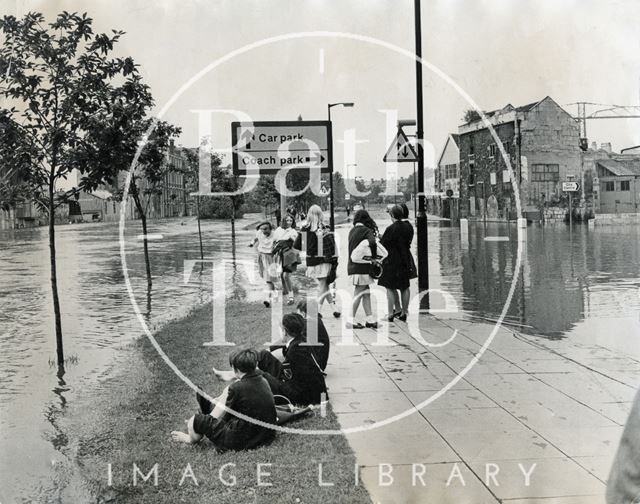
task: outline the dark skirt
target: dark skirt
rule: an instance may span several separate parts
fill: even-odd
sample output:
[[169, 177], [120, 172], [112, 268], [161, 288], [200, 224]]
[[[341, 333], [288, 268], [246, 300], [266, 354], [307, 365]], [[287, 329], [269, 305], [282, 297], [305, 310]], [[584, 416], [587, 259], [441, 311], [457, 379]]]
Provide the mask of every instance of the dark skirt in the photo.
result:
[[410, 276], [409, 257], [404, 257], [393, 249], [383, 263], [383, 272], [378, 281], [379, 285], [386, 288], [391, 289], [403, 290], [409, 288], [410, 284]]

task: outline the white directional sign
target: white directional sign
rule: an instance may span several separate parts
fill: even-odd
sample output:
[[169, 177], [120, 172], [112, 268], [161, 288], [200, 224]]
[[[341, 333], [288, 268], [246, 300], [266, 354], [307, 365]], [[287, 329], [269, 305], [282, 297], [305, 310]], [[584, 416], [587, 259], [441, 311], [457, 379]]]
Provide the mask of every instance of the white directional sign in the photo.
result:
[[565, 192], [575, 192], [579, 190], [580, 186], [578, 182], [570, 181], [563, 181], [562, 184], [562, 191]]
[[263, 122], [232, 122], [233, 168], [235, 174], [241, 175], [250, 170], [259, 169], [262, 174], [276, 173], [284, 168], [312, 170], [317, 169], [324, 173], [332, 171], [331, 140], [330, 121], [267, 121]]
[[392, 142], [383, 159], [384, 162], [418, 162], [418, 155], [403, 130], [399, 128], [396, 136]]

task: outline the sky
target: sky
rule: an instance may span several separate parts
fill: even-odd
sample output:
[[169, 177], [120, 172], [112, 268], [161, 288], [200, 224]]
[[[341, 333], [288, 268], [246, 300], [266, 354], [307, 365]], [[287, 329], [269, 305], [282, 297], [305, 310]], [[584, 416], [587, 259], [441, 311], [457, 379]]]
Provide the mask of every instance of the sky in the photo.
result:
[[[383, 160], [396, 119], [416, 119], [415, 61], [401, 51], [412, 52], [415, 44], [412, 0], [0, 0], [2, 15], [39, 11], [51, 19], [62, 10], [86, 12], [93, 18], [96, 32], [119, 28], [127, 32], [116, 49], [119, 54], [133, 56], [155, 98], [157, 115], [190, 79], [221, 57], [227, 60], [201, 77], [172, 102], [162, 118], [182, 127], [181, 145], [198, 145], [198, 109], [240, 110], [255, 120], [326, 120], [328, 102], [355, 102], [354, 108], [332, 108], [335, 169], [345, 172], [346, 159], [341, 142], [346, 130], [354, 129], [357, 142], [355, 164], [349, 172], [366, 178], [386, 176]], [[423, 68], [425, 139], [433, 145], [436, 160], [449, 132], [456, 132], [465, 110], [472, 107], [459, 91], [465, 92], [483, 111], [535, 102], [549, 95], [562, 106], [579, 101], [640, 106], [640, 2], [632, 0], [422, 0], [422, 57], [437, 69]], [[588, 123], [589, 141], [611, 142], [615, 150], [640, 144], [640, 120], [594, 120]], [[231, 114], [215, 113], [212, 124], [213, 145], [220, 150], [230, 147]], [[304, 32], [308, 34], [269, 43], [271, 37]], [[308, 32], [339, 32], [343, 36], [309, 36]], [[412, 164], [402, 164], [399, 175], [404, 177], [412, 171]], [[260, 46], [233, 56], [233, 52], [255, 43]], [[379, 43], [366, 42], [355, 37], [370, 37]], [[566, 106], [568, 112], [576, 114], [576, 106]], [[380, 44], [390, 44], [398, 48], [397, 52]]]

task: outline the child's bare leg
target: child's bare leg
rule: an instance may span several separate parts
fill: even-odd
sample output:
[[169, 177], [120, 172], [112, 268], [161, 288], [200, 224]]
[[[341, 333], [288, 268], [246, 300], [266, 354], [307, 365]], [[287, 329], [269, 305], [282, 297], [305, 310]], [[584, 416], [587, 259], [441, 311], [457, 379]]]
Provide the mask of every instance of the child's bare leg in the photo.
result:
[[194, 415], [187, 422], [187, 433], [179, 431], [171, 431], [172, 440], [189, 444], [194, 444], [198, 442], [202, 439], [202, 435], [196, 433], [193, 426], [194, 422]]

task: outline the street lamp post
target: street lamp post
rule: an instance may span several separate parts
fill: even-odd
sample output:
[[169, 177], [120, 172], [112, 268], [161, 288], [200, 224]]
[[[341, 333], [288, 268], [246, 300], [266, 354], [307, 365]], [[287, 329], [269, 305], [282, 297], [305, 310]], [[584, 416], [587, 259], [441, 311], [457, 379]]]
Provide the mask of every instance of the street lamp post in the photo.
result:
[[[423, 140], [424, 136], [423, 123], [423, 91], [422, 68], [421, 23], [420, 0], [414, 0], [415, 45], [416, 67], [416, 88], [417, 128], [416, 132], [418, 161], [417, 171], [418, 181], [418, 210], [416, 222], [417, 230], [418, 274], [419, 290], [424, 291], [429, 289], [427, 218], [424, 191], [424, 157]], [[428, 292], [423, 299], [427, 309], [429, 306], [429, 297]]]
[[330, 124], [330, 140], [329, 138], [330, 146], [329, 144], [331, 163], [332, 169], [330, 173], [329, 182], [330, 196], [329, 194], [330, 204], [330, 227], [331, 231], [335, 230], [334, 201], [333, 172], [333, 146], [331, 118], [331, 108], [336, 106], [351, 107], [355, 106], [353, 102], [339, 102], [335, 103], [329, 103], [327, 106], [328, 120]]

